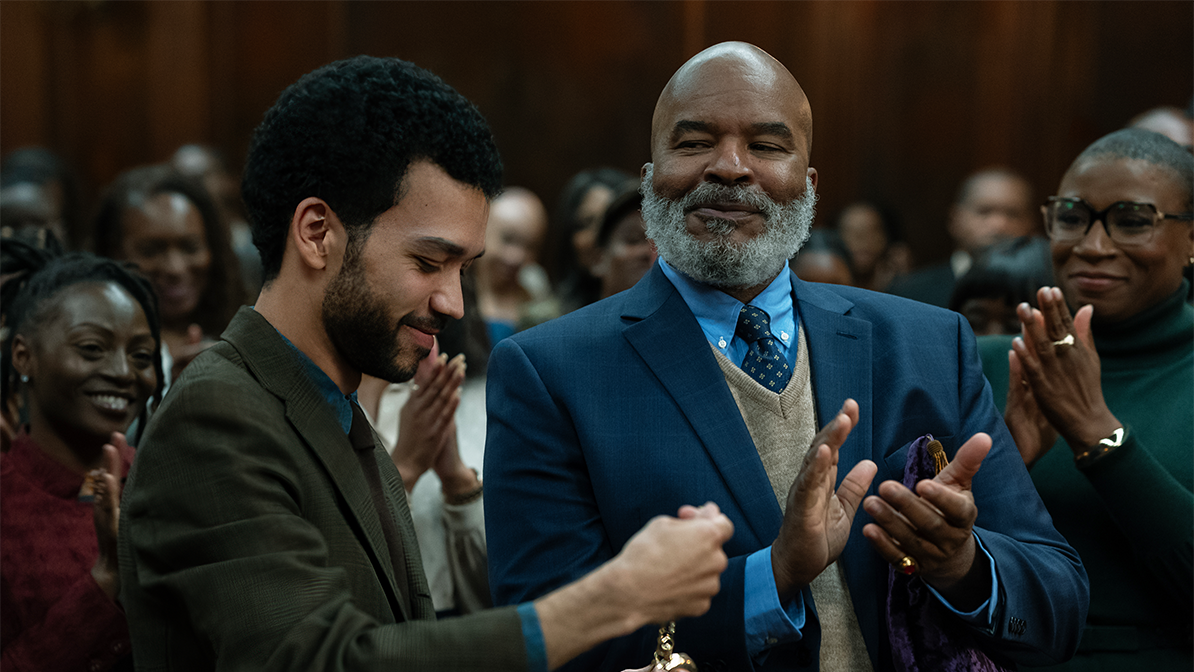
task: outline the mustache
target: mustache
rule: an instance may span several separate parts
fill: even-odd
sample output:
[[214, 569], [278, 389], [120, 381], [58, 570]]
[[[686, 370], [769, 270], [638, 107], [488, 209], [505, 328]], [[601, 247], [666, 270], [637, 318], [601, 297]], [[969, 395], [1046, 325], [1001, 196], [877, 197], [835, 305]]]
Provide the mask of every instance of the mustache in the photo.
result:
[[408, 326], [412, 328], [427, 332], [438, 332], [443, 330], [448, 324], [451, 318], [446, 315], [436, 313], [428, 316], [421, 316], [409, 314], [400, 319], [399, 324]]
[[728, 185], [706, 182], [696, 187], [675, 202], [686, 214], [707, 203], [711, 202], [744, 204], [758, 210], [766, 216], [776, 209], [779, 204], [768, 196], [758, 185]]

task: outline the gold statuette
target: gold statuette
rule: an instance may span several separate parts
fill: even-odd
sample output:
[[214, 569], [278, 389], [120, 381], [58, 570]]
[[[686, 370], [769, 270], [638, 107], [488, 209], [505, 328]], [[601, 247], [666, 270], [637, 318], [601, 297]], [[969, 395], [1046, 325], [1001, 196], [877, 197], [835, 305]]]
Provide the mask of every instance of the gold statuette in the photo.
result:
[[674, 652], [675, 621], [670, 621], [660, 627], [657, 647], [654, 657], [652, 672], [670, 672], [678, 670], [690, 672], [697, 672], [696, 663], [686, 654]]

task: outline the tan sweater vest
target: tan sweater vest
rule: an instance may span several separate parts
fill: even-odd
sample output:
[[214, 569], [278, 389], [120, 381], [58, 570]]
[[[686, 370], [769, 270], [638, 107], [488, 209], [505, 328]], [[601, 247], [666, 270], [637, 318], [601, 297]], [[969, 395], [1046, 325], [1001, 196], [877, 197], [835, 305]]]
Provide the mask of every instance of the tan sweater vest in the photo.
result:
[[[713, 350], [757, 449], [781, 509], [786, 509], [788, 494], [817, 430], [818, 425], [812, 391], [805, 332], [802, 327], [798, 331], [797, 359], [791, 380], [781, 395], [771, 392], [751, 378], [714, 347]], [[827, 672], [870, 671], [872, 667], [841, 567], [835, 562], [812, 581], [811, 589], [821, 627], [820, 669]]]

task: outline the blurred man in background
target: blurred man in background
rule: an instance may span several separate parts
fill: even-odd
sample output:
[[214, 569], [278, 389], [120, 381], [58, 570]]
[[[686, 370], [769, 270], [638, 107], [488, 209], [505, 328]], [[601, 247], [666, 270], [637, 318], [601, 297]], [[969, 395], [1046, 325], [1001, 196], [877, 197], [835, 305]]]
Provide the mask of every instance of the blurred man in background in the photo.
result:
[[888, 289], [890, 293], [942, 307], [948, 307], [956, 279], [969, 269], [974, 255], [997, 240], [1035, 234], [1039, 227], [1031, 186], [1022, 176], [1003, 168], [988, 168], [969, 176], [961, 185], [955, 202], [950, 211], [947, 231], [956, 246], [947, 262], [927, 267], [894, 280]]

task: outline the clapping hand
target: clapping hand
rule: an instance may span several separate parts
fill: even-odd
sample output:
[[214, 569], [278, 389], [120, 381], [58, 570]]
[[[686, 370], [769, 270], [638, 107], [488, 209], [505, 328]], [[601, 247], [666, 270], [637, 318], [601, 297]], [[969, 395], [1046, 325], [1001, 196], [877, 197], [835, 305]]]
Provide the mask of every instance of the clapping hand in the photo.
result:
[[400, 412], [399, 434], [392, 458], [402, 477], [409, 494], [420, 476], [437, 465], [445, 448], [451, 442], [454, 447], [456, 429], [454, 415], [460, 399], [460, 389], [465, 373], [465, 362], [462, 353], [449, 361], [446, 354], [440, 354], [436, 343], [428, 355], [420, 362], [414, 378], [413, 391]]
[[877, 466], [869, 460], [860, 461], [847, 475], [835, 493], [839, 450], [860, 417], [858, 405], [853, 399], [847, 399], [838, 415], [815, 436], [799, 472], [790, 489], [782, 526], [771, 552], [772, 567], [781, 600], [789, 599], [804, 586], [808, 584], [839, 556], [846, 544], [855, 513], [877, 470]]
[[935, 588], [952, 604], [965, 612], [976, 608], [989, 596], [991, 583], [988, 564], [978, 561], [977, 544], [972, 531], [978, 512], [971, 489], [971, 482], [993, 444], [990, 435], [979, 433], [971, 437], [957, 452], [952, 462], [933, 478], [920, 481], [913, 492], [897, 481], [884, 481], [878, 488], [878, 496], [866, 497], [864, 508], [876, 521], [863, 527], [863, 533], [882, 557], [895, 565], [905, 556], [913, 558], [923, 579]]
[[117, 544], [123, 471], [121, 455], [129, 450], [125, 436], [118, 432], [112, 432], [110, 443], [103, 446], [103, 465], [92, 473], [94, 488], [93, 516], [98, 545], [99, 555], [91, 571], [93, 578], [109, 598], [115, 600], [120, 590]]
[[1009, 357], [1010, 381], [1005, 419], [1027, 465], [1031, 464], [1052, 446], [1056, 433], [1061, 434], [1077, 455], [1122, 426], [1107, 407], [1102, 394], [1100, 360], [1094, 346], [1090, 325], [1094, 306], [1084, 306], [1072, 317], [1059, 288], [1043, 287], [1037, 293], [1039, 310], [1022, 303], [1016, 310], [1022, 326], [1022, 335], [1015, 339]]

